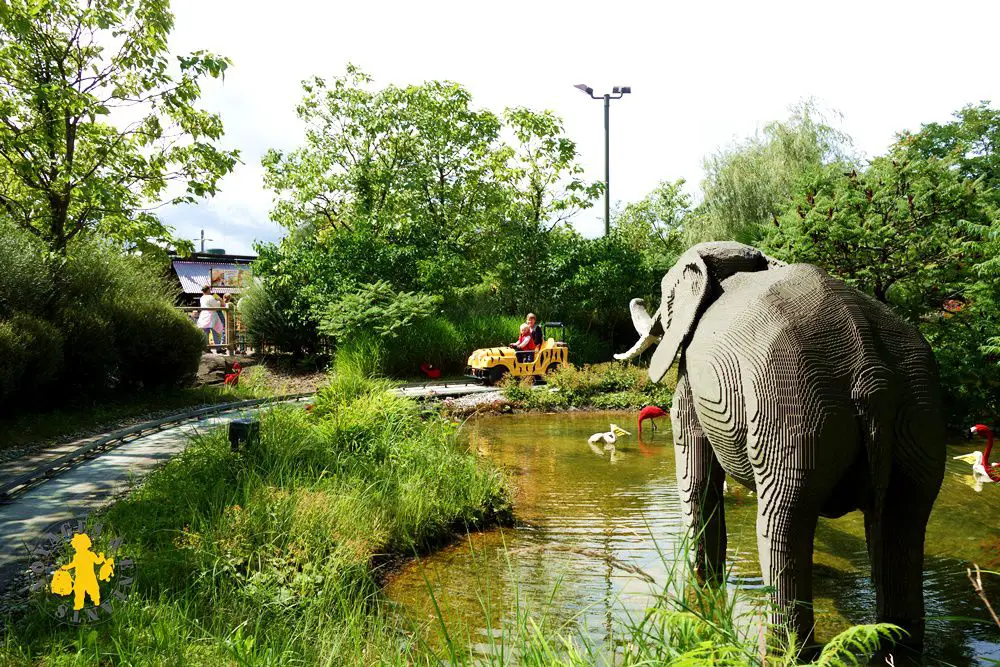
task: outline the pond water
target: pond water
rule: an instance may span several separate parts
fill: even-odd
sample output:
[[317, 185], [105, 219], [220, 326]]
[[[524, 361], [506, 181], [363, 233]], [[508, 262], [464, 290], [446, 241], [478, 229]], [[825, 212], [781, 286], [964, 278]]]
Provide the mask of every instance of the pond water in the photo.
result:
[[[617, 621], [641, 614], [662, 587], [681, 534], [669, 419], [661, 419], [659, 431], [644, 430], [642, 442], [635, 433], [635, 413], [573, 413], [554, 415], [535, 414], [478, 418], [465, 426], [467, 444], [509, 471], [518, 487], [515, 502], [516, 527], [478, 533], [406, 567], [387, 585], [387, 593], [433, 644], [441, 641], [436, 604], [452, 636], [471, 637], [474, 650], [487, 651], [489, 634], [511, 626], [525, 609], [556, 621], [576, 619], [595, 642], [604, 642]], [[989, 664], [1000, 659], [1000, 630], [988, 624], [945, 619], [951, 617], [989, 618], [966, 578], [966, 565], [975, 561], [984, 569], [1000, 570], [1000, 485], [988, 486], [979, 494], [970, 487], [970, 465], [949, 458], [976, 449], [980, 442], [950, 445], [947, 474], [928, 527], [925, 564], [925, 601], [929, 618], [926, 643], [929, 664]], [[823, 642], [852, 623], [873, 622], [874, 603], [861, 514], [856, 512], [835, 520], [820, 519], [816, 540], [814, 580], [817, 638]], [[725, 502], [729, 535], [730, 586], [761, 587], [754, 529], [756, 499], [731, 479]], [[619, 440], [615, 455], [588, 446], [588, 435], [608, 429], [610, 420], [634, 433]], [[992, 601], [1000, 607], [999, 578], [983, 575]], [[655, 580], [653, 585], [615, 565], [616, 560], [636, 566]]]

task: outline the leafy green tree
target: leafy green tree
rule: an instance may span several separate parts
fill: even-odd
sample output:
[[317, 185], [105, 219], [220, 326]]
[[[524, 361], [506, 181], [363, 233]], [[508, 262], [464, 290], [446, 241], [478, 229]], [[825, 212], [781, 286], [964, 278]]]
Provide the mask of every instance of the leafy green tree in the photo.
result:
[[817, 264], [886, 303], [892, 302], [914, 317], [938, 307], [964, 285], [979, 253], [979, 235], [962, 231], [959, 220], [989, 224], [988, 214], [973, 184], [956, 172], [948, 162], [896, 150], [887, 156], [875, 158], [866, 170], [843, 172], [839, 164], [822, 167], [800, 180], [800, 192], [768, 233], [767, 248], [781, 257]]
[[788, 120], [772, 122], [763, 131], [741, 143], [718, 151], [704, 160], [705, 177], [701, 185], [705, 197], [685, 227], [685, 245], [712, 240], [735, 240], [755, 245], [759, 242], [768, 226], [785, 210], [801, 175], [826, 164], [853, 165], [850, 138], [828, 124], [812, 102], [806, 102], [794, 108]]
[[897, 142], [908, 151], [929, 158], [949, 160], [964, 178], [971, 183], [989, 210], [990, 224], [969, 220], [958, 221], [958, 230], [973, 234], [981, 239], [977, 246], [975, 260], [969, 280], [951, 305], [961, 307], [959, 311], [945, 313], [923, 328], [937, 350], [943, 373], [951, 386], [956, 404], [962, 407], [970, 420], [985, 421], [1000, 414], [1000, 310], [1000, 282], [995, 277], [1000, 274], [1000, 111], [991, 107], [988, 101], [965, 106], [954, 114], [955, 120], [945, 124], [925, 123], [917, 133], [903, 132]]
[[796, 195], [767, 235], [765, 247], [774, 254], [785, 259], [816, 264], [891, 306], [918, 325], [934, 349], [946, 392], [947, 410], [955, 424], [985, 419], [1000, 412], [1000, 376], [987, 339], [997, 326], [1000, 290], [987, 267], [996, 262], [998, 248], [995, 210], [980, 178], [971, 181], [956, 164], [953, 154], [943, 159], [917, 151], [905, 137], [884, 156], [877, 157], [866, 167], [844, 171], [840, 164], [822, 166], [799, 177]]
[[899, 135], [897, 143], [923, 156], [952, 160], [966, 179], [979, 182], [978, 188], [995, 204], [1000, 204], [1000, 110], [991, 108], [988, 100], [975, 105], [968, 105], [954, 114], [956, 120], [943, 124], [934, 123], [924, 124], [917, 133], [904, 132]]
[[[562, 233], [565, 220], [599, 195], [602, 186], [583, 181], [574, 143], [564, 136], [562, 121], [552, 113], [513, 107], [500, 116], [474, 107], [468, 91], [453, 82], [428, 81], [419, 85], [375, 87], [370, 77], [349, 64], [345, 75], [328, 81], [317, 77], [304, 82], [305, 96], [297, 111], [306, 128], [304, 143], [292, 152], [270, 150], [263, 159], [266, 183], [277, 195], [272, 218], [294, 232], [278, 246], [261, 251], [268, 256], [257, 271], [267, 282], [270, 267], [303, 275], [299, 299], [317, 309], [364, 284], [382, 279], [390, 282], [393, 289], [442, 295], [447, 308], [466, 312], [468, 305], [516, 310], [536, 302], [549, 251], [549, 236]], [[316, 322], [316, 314], [302, 314]]]
[[0, 211], [21, 228], [43, 240], [55, 252], [64, 254], [71, 239], [93, 230], [126, 246], [171, 242], [171, 231], [154, 213], [160, 205], [186, 203], [216, 192], [219, 179], [233, 169], [239, 154], [216, 146], [223, 134], [221, 118], [196, 107], [204, 77], [222, 77], [230, 60], [201, 50], [178, 58], [174, 68], [168, 58], [167, 39], [174, 22], [165, 0], [11, 0], [0, 6]]
[[628, 204], [612, 218], [612, 233], [617, 234], [638, 258], [642, 258], [651, 266], [664, 270], [668, 269], [683, 250], [683, 225], [691, 210], [691, 196], [684, 191], [685, 180], [681, 179], [673, 182], [663, 181], [642, 200]]

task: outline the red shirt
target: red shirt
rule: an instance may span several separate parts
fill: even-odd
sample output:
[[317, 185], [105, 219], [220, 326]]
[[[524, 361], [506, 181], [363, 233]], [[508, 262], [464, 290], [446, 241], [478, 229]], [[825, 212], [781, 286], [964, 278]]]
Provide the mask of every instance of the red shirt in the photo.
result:
[[536, 347], [534, 341], [531, 336], [530, 332], [529, 332], [519, 338], [518, 342], [513, 346], [517, 349], [523, 351], [534, 350]]

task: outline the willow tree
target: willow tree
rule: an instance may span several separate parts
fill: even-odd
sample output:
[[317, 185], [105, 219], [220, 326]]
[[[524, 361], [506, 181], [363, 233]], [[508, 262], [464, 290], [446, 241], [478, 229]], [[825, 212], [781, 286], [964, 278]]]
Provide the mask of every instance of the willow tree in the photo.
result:
[[796, 106], [787, 120], [770, 123], [760, 132], [742, 142], [720, 150], [706, 158], [704, 162], [705, 177], [701, 184], [704, 195], [703, 201], [688, 219], [685, 226], [685, 240], [688, 245], [707, 240], [735, 240], [751, 244], [759, 242], [767, 226], [784, 211], [794, 192], [795, 184], [802, 174], [826, 164], [841, 163], [848, 166], [853, 163], [850, 138], [827, 123], [823, 116], [810, 101]]
[[220, 178], [233, 169], [239, 154], [217, 147], [224, 131], [220, 117], [196, 107], [204, 77], [222, 77], [231, 61], [203, 50], [169, 59], [167, 40], [174, 22], [166, 0], [10, 0], [0, 5], [0, 213], [62, 255], [73, 238], [95, 230], [125, 246], [170, 243], [172, 230], [160, 221], [155, 210], [167, 204], [189, 203], [216, 192]]

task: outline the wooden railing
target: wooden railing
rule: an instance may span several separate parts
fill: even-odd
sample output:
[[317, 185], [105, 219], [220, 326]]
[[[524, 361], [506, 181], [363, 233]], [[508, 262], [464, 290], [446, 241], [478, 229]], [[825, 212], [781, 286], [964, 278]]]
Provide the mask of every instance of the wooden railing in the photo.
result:
[[219, 312], [223, 319], [224, 325], [220, 343], [216, 345], [211, 343], [211, 334], [206, 334], [206, 350], [224, 350], [231, 354], [241, 354], [246, 352], [248, 347], [244, 328], [236, 308], [231, 305], [227, 307], [177, 307], [181, 311], [187, 313], [196, 313], [191, 322], [197, 324], [197, 316], [203, 311]]

